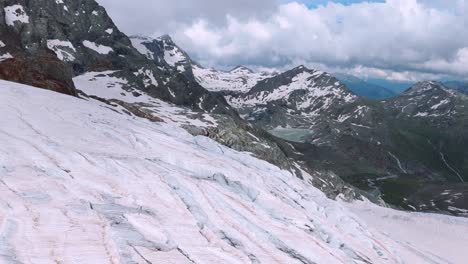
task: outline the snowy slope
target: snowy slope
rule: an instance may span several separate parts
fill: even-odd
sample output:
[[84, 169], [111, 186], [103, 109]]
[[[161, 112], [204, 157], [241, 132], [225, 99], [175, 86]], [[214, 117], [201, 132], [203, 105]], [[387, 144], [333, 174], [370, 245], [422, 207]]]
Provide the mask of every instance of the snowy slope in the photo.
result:
[[193, 65], [192, 68], [193, 73], [198, 83], [208, 90], [217, 92], [220, 91], [231, 91], [245, 93], [247, 92], [259, 82], [265, 79], [270, 78], [276, 75], [276, 73], [260, 72], [255, 72], [245, 67], [237, 67], [230, 71], [222, 71], [210, 68], [204, 68], [197, 65]]
[[[426, 258], [425, 262], [430, 263], [466, 263], [467, 258], [466, 254], [458, 245], [468, 245], [468, 227], [466, 218], [459, 218], [447, 217], [443, 215], [419, 213], [409, 213], [376, 206], [376, 205], [364, 202], [358, 202], [351, 204], [344, 204], [347, 208], [368, 223], [370, 227], [375, 228], [381, 231], [387, 236], [396, 241], [400, 241], [409, 251], [418, 252], [422, 255], [428, 255], [433, 257]], [[434, 261], [430, 259], [438, 259]]]
[[[115, 99], [138, 106], [145, 110], [149, 113], [163, 119], [166, 123], [170, 123], [178, 126], [191, 125], [198, 127], [214, 127], [218, 124], [212, 115], [201, 112], [196, 112], [190, 109], [174, 105], [151, 96], [131, 86], [127, 80], [122, 78], [116, 77], [114, 71], [106, 71], [104, 72], [89, 72], [76, 77], [73, 80], [76, 88], [88, 95], [110, 100]], [[172, 92], [169, 87], [169, 92]]]
[[[3, 117], [0, 121], [0, 226], [0, 263], [282, 263], [452, 263], [439, 251], [427, 252], [430, 248], [418, 249], [418, 245], [408, 246], [403, 235], [397, 241], [376, 229], [371, 228], [340, 203], [326, 199], [322, 193], [289, 173], [245, 153], [235, 152], [204, 137], [193, 137], [173, 124], [155, 123], [122, 113], [96, 101], [87, 101], [0, 80], [0, 107]], [[438, 232], [445, 228], [447, 236], [453, 235], [452, 250], [457, 250], [459, 259], [466, 259], [468, 255], [458, 234], [467, 234], [468, 221], [443, 216], [419, 215], [416, 221], [406, 221], [404, 228], [410, 229], [424, 219], [430, 219], [435, 224], [450, 221], [458, 225], [440, 225]], [[398, 213], [403, 217], [412, 220], [414, 214]]]

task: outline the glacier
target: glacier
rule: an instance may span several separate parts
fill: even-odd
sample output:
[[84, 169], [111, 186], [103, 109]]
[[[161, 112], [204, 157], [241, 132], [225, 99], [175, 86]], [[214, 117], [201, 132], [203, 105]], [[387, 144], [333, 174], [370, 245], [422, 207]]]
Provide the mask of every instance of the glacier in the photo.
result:
[[162, 263], [166, 264], [271, 263], [287, 264], [338, 263], [462, 263], [468, 259], [467, 245], [468, 219], [441, 215], [410, 213], [376, 206], [364, 201], [352, 203], [331, 200], [305, 180], [298, 179], [289, 172], [254, 157], [250, 153], [234, 151], [202, 136], [192, 136], [175, 123], [154, 122], [134, 116], [116, 107], [91, 99], [81, 99], [6, 81], [0, 81], [0, 194], [0, 263]]

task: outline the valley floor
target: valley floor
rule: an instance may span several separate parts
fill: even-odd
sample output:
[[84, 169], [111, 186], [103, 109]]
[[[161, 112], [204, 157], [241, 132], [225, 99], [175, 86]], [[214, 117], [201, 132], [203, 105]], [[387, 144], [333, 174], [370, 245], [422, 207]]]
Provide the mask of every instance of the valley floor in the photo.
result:
[[455, 217], [405, 213], [361, 203], [345, 204], [327, 199], [323, 193], [286, 171], [253, 157], [248, 153], [240, 153], [220, 145], [205, 137], [193, 137], [175, 124], [155, 123], [127, 114], [119, 109], [96, 101], [79, 99], [4, 81], [0, 81], [0, 217], [0, 263], [162, 263], [166, 264], [251, 263], [307, 264], [318, 263], [456, 263], [468, 259], [467, 242], [468, 220]]

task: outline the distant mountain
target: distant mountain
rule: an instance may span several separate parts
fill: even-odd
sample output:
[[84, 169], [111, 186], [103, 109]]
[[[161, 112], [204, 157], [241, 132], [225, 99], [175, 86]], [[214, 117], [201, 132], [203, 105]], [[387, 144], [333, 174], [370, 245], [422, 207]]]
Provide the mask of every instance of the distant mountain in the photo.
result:
[[416, 84], [406, 91], [397, 97], [386, 102], [386, 105], [394, 108], [394, 110], [399, 112], [399, 115], [403, 115], [416, 118], [422, 118], [433, 123], [434, 126], [442, 128], [449, 128], [458, 118], [463, 116], [467, 111], [465, 108], [466, 99], [461, 94], [449, 89], [439, 82], [429, 81], [424, 81]]
[[295, 159], [319, 170], [332, 171], [353, 185], [380, 196], [389, 203], [413, 210], [434, 211], [443, 211], [458, 214], [460, 208], [464, 210], [468, 209], [468, 190], [464, 182], [468, 180], [468, 161], [462, 157], [468, 156], [468, 101], [465, 95], [449, 89], [436, 82], [422, 82], [415, 85], [400, 95], [390, 99], [381, 101], [368, 100], [353, 94], [346, 86], [329, 74], [306, 68], [302, 66], [269, 79], [262, 80], [246, 94], [227, 96], [228, 102], [238, 110], [244, 118], [268, 130], [273, 134], [289, 141], [295, 147]]
[[454, 89], [463, 93], [468, 94], [468, 82], [466, 81], [447, 81], [443, 83], [446, 87], [453, 89]]
[[378, 85], [387, 89], [395, 93], [395, 94], [399, 94], [405, 91], [415, 84], [415, 82], [409, 81], [399, 81], [383, 79], [373, 78], [368, 78], [367, 81], [373, 84]]
[[332, 118], [338, 115], [336, 109], [344, 105], [354, 101], [358, 98], [340, 82], [335, 78], [329, 74], [321, 71], [311, 70], [303, 66], [300, 66], [280, 74], [274, 77], [261, 81], [248, 92], [244, 94], [236, 95], [227, 97], [229, 103], [238, 109], [243, 116], [248, 120], [255, 120], [256, 124], [261, 124], [263, 128], [272, 129], [279, 127], [302, 127], [302, 124], [306, 124], [313, 123], [315, 119], [328, 118]]
[[373, 99], [385, 99], [390, 98], [397, 95], [396, 92], [379, 85], [364, 80], [351, 75], [336, 73], [335, 72], [334, 76], [343, 83], [351, 90], [357, 95]]
[[211, 68], [205, 68], [199, 65], [195, 64], [193, 66], [193, 71], [196, 79], [202, 86], [211, 91], [217, 92], [222, 91], [227, 91], [243, 93], [247, 92], [260, 81], [272, 77], [276, 75], [276, 73], [260, 72], [255, 72], [247, 67], [241, 66], [236, 67], [229, 71], [222, 71]]

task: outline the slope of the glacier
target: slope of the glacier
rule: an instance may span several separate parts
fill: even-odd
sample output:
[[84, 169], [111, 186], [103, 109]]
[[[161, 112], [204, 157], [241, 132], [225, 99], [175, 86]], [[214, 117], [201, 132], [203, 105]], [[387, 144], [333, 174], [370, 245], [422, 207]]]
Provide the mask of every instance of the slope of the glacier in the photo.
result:
[[[430, 252], [415, 245], [408, 246], [405, 240], [398, 240], [369, 226], [340, 203], [327, 199], [323, 193], [285, 171], [253, 157], [248, 153], [236, 152], [205, 137], [194, 137], [175, 125], [163, 123], [155, 123], [134, 116], [120, 108], [92, 100], [88, 101], [0, 80], [0, 110], [4, 116], [0, 120], [0, 246], [0, 262], [5, 263], [288, 263], [456, 263], [438, 250]], [[450, 246], [459, 250], [459, 257], [467, 257], [463, 241], [457, 240], [457, 234], [467, 233], [468, 220], [440, 216], [433, 221], [442, 223], [449, 221], [457, 224], [455, 229], [447, 229], [446, 235], [454, 234]], [[407, 221], [403, 228], [409, 229], [418, 225], [418, 221]], [[401, 213], [402, 217], [412, 220], [413, 214]], [[441, 224], [438, 228], [449, 228]]]

